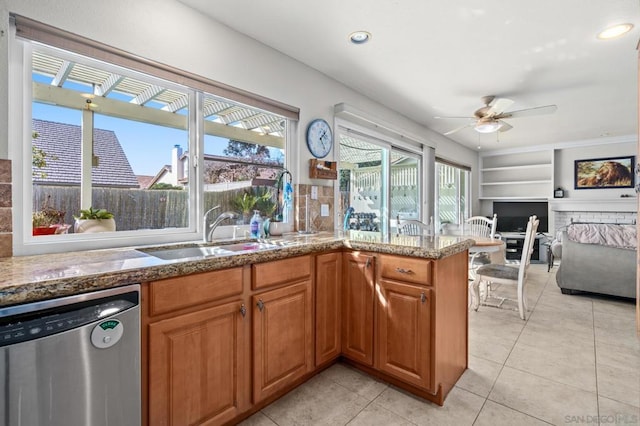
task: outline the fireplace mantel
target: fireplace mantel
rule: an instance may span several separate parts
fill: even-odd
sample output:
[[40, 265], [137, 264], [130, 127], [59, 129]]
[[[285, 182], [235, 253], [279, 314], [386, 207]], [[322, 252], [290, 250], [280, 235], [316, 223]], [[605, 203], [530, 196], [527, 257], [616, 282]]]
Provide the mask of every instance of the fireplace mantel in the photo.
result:
[[637, 203], [638, 201], [636, 197], [629, 197], [627, 198], [603, 199], [573, 199], [569, 198], [557, 199], [550, 199], [549, 204], [550, 210], [559, 212], [563, 211], [580, 212], [637, 212]]

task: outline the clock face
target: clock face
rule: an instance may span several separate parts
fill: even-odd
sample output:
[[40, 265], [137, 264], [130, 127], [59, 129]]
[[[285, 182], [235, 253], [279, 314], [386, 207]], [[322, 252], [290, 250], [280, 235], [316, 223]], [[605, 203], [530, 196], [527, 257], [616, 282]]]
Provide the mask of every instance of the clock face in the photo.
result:
[[332, 131], [328, 123], [322, 119], [316, 119], [311, 121], [307, 128], [306, 139], [308, 147], [313, 156], [317, 158], [322, 158], [328, 155], [332, 147], [333, 141]]

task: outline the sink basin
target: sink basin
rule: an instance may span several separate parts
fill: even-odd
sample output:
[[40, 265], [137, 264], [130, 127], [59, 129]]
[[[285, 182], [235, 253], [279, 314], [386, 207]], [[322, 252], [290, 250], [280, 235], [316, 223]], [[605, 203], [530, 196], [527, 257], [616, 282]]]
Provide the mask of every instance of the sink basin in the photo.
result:
[[158, 249], [140, 250], [145, 253], [164, 260], [175, 260], [191, 258], [203, 258], [227, 256], [237, 254], [249, 253], [263, 250], [274, 249], [283, 245], [260, 242], [246, 242], [226, 245], [212, 246], [192, 246], [169, 249]]

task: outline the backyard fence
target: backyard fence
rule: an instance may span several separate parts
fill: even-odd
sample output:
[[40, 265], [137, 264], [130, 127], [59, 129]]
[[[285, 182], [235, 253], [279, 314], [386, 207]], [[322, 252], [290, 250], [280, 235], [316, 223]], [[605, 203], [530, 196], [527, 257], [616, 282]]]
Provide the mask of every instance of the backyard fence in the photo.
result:
[[[92, 188], [92, 207], [105, 209], [113, 213], [118, 231], [133, 230], [173, 228], [187, 227], [189, 219], [187, 190], [157, 190], [102, 188]], [[78, 216], [80, 212], [80, 187], [74, 187], [39, 185], [33, 185], [33, 211], [41, 210], [45, 204], [50, 208], [65, 212], [64, 223], [70, 224], [74, 222], [74, 215]], [[243, 188], [217, 192], [204, 192], [204, 210], [220, 204], [220, 212], [227, 211], [233, 211], [234, 200], [242, 196], [249, 188]], [[274, 189], [269, 187], [258, 187], [263, 190]], [[243, 212], [238, 212], [241, 218]]]

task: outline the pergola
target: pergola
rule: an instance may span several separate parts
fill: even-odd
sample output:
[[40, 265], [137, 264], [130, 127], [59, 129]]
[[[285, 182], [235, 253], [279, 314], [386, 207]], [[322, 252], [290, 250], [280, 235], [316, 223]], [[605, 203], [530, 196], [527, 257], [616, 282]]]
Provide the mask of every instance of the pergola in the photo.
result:
[[[33, 81], [32, 96], [34, 101], [52, 104], [82, 111], [82, 152], [81, 207], [88, 208], [91, 204], [91, 184], [91, 170], [93, 162], [93, 116], [96, 111], [104, 115], [184, 130], [188, 129], [189, 119], [187, 111], [189, 103], [189, 89], [182, 91], [164, 87], [126, 75], [108, 71], [111, 67], [102, 68], [69, 60], [47, 49], [34, 49], [32, 57], [32, 72], [51, 79], [49, 84]], [[285, 145], [286, 120], [280, 116], [254, 108], [226, 101], [214, 95], [205, 94], [203, 100], [204, 134], [255, 144], [283, 149]]]
[[[188, 93], [166, 88], [130, 77], [117, 74], [84, 64], [69, 61], [41, 51], [34, 51], [32, 61], [32, 72], [53, 78], [50, 84], [33, 82], [33, 99], [70, 108], [90, 110], [96, 106], [98, 111], [102, 114], [182, 129], [187, 129], [187, 119]], [[205, 133], [241, 141], [284, 149], [285, 121], [282, 117], [263, 111], [228, 102], [208, 94], [204, 99]], [[92, 88], [90, 92], [83, 92], [62, 87], [68, 81], [76, 83]]]

